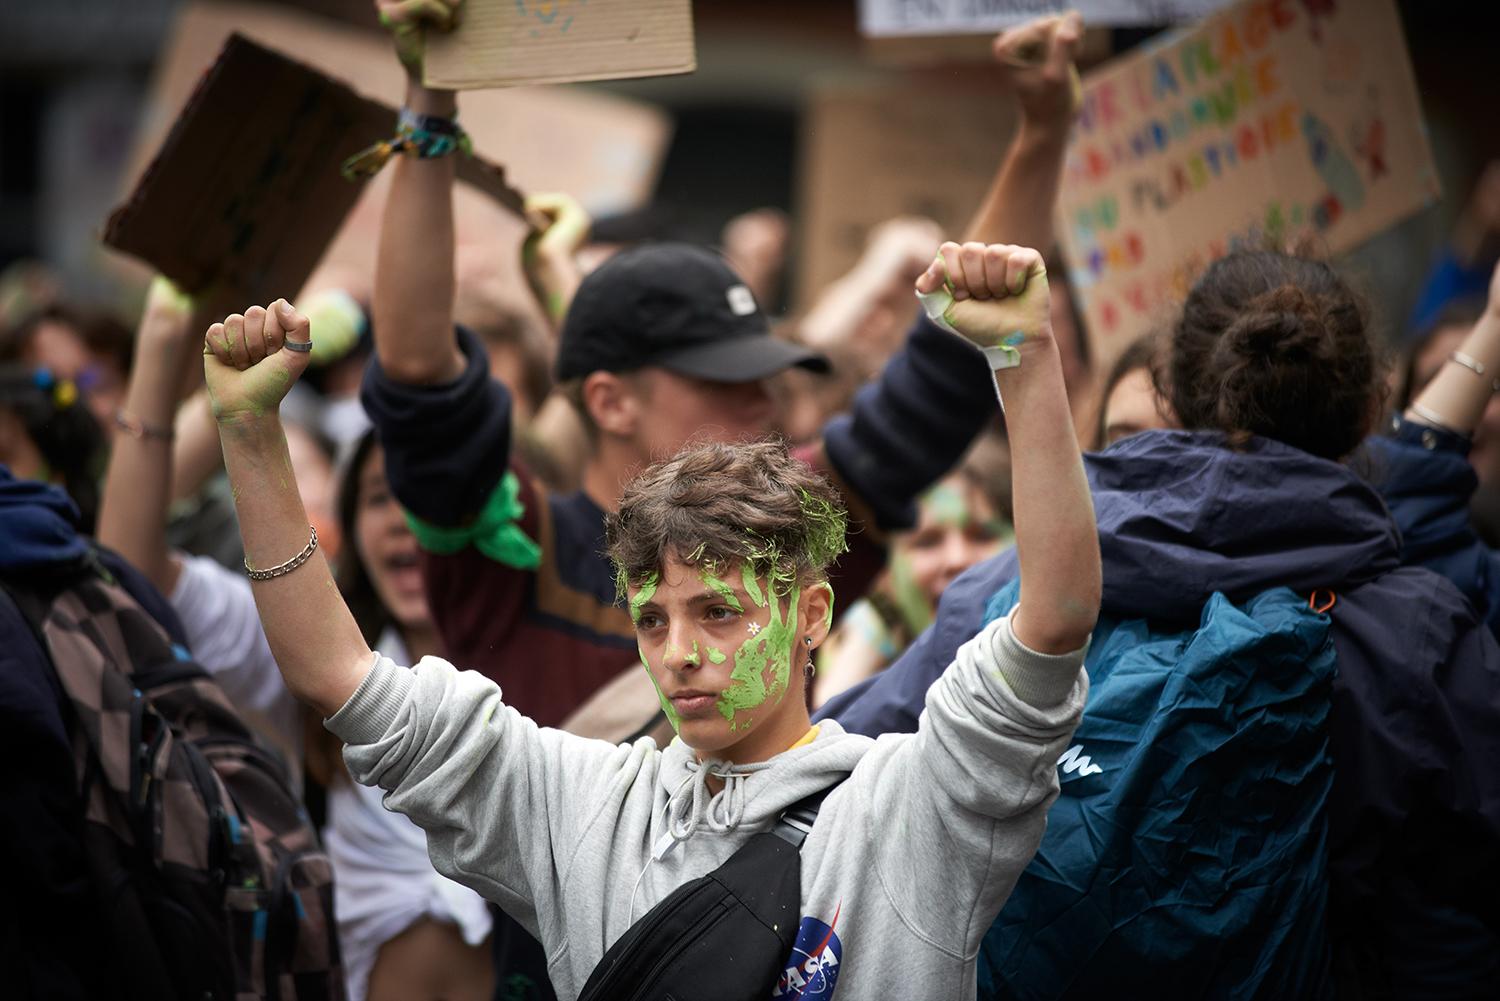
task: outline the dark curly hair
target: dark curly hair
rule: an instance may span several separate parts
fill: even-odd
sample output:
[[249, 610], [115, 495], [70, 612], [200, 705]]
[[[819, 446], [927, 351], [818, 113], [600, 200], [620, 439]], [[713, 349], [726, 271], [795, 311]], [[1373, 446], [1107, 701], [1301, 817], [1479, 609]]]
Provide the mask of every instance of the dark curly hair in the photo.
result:
[[617, 588], [623, 598], [627, 585], [643, 581], [674, 557], [692, 565], [721, 569], [748, 563], [757, 577], [766, 577], [775, 593], [785, 595], [798, 586], [825, 579], [829, 566], [846, 548], [847, 515], [840, 496], [824, 477], [790, 455], [783, 441], [689, 445], [671, 459], [651, 465], [625, 489], [618, 511], [606, 520], [606, 550], [616, 569]]
[[1282, 442], [1324, 458], [1338, 460], [1354, 451], [1376, 418], [1383, 391], [1383, 366], [1369, 337], [1366, 309], [1361, 301], [1328, 263], [1266, 250], [1237, 251], [1211, 264], [1189, 292], [1171, 337], [1169, 362], [1156, 387], [1185, 429], [1225, 431], [1238, 444], [1254, 434]]

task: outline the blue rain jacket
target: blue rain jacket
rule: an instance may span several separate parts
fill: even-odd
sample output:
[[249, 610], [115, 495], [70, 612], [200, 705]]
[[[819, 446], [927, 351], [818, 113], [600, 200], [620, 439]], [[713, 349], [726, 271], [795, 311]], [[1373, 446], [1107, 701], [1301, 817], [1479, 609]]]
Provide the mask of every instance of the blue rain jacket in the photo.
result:
[[[1335, 772], [1329, 796], [1329, 930], [1340, 997], [1490, 997], [1500, 978], [1500, 648], [1472, 606], [1452, 583], [1429, 570], [1401, 565], [1399, 533], [1378, 492], [1348, 468], [1260, 438], [1235, 451], [1214, 433], [1159, 431], [1136, 435], [1086, 459], [1098, 519], [1104, 568], [1103, 615], [1114, 623], [1145, 619], [1156, 630], [1192, 630], [1217, 592], [1240, 606], [1273, 588], [1284, 587], [1303, 597], [1321, 589], [1337, 596], [1329, 615], [1337, 664], [1328, 727]], [[946, 590], [933, 625], [889, 670], [832, 701], [818, 713], [865, 734], [914, 731], [927, 688], [986, 619], [991, 600], [1017, 577], [1013, 550], [974, 567]], [[1157, 978], [1163, 989], [1176, 982], [1170, 949], [1163, 942]], [[1093, 957], [1082, 947], [1047, 961], [1084, 967]], [[1183, 921], [1178, 934], [1212, 936], [1212, 923]], [[1186, 838], [1183, 852], [1217, 851]], [[1176, 887], [1159, 886], [1169, 900]]]

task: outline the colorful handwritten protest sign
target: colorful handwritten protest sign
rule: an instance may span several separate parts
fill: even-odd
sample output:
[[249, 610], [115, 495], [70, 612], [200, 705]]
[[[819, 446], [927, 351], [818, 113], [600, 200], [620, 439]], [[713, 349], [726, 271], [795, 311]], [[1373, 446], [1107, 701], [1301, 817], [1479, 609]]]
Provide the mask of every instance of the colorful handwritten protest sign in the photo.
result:
[[1234, 248], [1311, 235], [1333, 252], [1347, 250], [1438, 198], [1440, 191], [1394, 0], [1248, 0], [1086, 77], [1082, 111], [1070, 146], [1059, 205], [1059, 234], [1085, 309], [1094, 359], [1104, 365], [1139, 334], [1167, 321], [1204, 265]]
[[1224, 5], [1227, 0], [859, 0], [860, 31], [868, 37], [884, 37], [946, 34], [991, 33], [1040, 17], [1077, 10], [1090, 26], [1131, 26], [1173, 24], [1194, 20]]

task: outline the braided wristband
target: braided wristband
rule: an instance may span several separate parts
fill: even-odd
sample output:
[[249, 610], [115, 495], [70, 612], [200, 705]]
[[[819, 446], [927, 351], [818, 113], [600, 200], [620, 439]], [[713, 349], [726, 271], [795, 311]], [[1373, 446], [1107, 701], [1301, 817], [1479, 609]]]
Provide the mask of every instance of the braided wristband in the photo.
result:
[[310, 527], [310, 537], [307, 546], [298, 554], [286, 562], [277, 566], [262, 570], [256, 570], [251, 567], [247, 558], [244, 563], [247, 576], [253, 581], [263, 581], [273, 579], [289, 573], [301, 566], [311, 557], [318, 547], [318, 539], [315, 527]]

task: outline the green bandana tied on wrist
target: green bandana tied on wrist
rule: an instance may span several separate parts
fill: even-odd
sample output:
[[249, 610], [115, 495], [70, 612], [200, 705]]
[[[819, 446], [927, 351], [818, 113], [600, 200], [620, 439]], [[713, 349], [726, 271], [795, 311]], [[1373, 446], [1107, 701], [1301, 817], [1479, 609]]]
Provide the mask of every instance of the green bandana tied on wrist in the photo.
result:
[[484, 508], [471, 523], [458, 527], [435, 526], [405, 511], [406, 520], [422, 548], [438, 555], [452, 555], [471, 545], [488, 558], [503, 565], [520, 570], [536, 570], [541, 564], [541, 548], [518, 524], [526, 511], [519, 499], [520, 483], [515, 473], [508, 471], [490, 495]]

